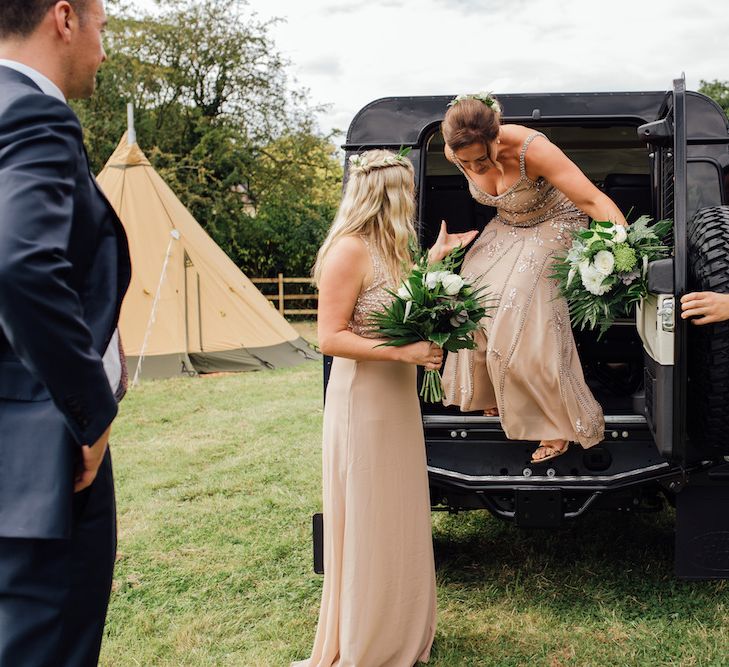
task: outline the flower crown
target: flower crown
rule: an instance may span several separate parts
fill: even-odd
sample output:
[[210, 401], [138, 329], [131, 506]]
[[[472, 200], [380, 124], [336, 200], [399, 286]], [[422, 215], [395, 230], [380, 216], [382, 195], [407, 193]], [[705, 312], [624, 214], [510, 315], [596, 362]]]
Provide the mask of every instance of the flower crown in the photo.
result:
[[472, 94], [461, 94], [454, 98], [448, 105], [448, 107], [452, 107], [456, 105], [460, 102], [469, 99], [474, 99], [481, 102], [497, 113], [502, 113], [502, 108], [498, 100], [494, 98], [491, 92], [479, 92]]
[[411, 147], [401, 147], [399, 152], [395, 155], [385, 157], [379, 160], [374, 161], [369, 161], [366, 155], [361, 154], [357, 154], [350, 156], [349, 161], [351, 167], [364, 171], [367, 170], [392, 166], [405, 163], [408, 155], [412, 151]]

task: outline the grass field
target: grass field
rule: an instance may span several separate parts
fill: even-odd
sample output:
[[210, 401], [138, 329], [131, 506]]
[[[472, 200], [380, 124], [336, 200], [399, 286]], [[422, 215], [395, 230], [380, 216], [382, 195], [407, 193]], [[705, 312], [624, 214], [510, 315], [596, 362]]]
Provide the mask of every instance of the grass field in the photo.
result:
[[[127, 397], [113, 437], [120, 529], [119, 556], [101, 664], [107, 666], [230, 666], [253, 667], [283, 666], [308, 655], [314, 636], [322, 579], [311, 572], [310, 516], [320, 508], [321, 363], [314, 362], [288, 370], [145, 383]], [[431, 665], [438, 667], [479, 666], [729, 666], [729, 589], [724, 582], [678, 583], [672, 576], [672, 516], [668, 512], [654, 516], [593, 515], [560, 532], [524, 532], [481, 513], [433, 516], [438, 581], [439, 623]]]

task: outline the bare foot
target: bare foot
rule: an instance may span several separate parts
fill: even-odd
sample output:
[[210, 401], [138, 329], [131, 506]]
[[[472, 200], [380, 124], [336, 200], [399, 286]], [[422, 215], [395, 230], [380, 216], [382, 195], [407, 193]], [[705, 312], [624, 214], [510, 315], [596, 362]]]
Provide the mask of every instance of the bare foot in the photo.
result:
[[569, 441], [565, 440], [543, 440], [535, 451], [532, 456], [532, 463], [537, 463], [555, 458], [565, 453], [569, 447]]
[[485, 410], [484, 412], [484, 416], [490, 416], [492, 417], [499, 416], [499, 411], [497, 407], [493, 407], [495, 408], [490, 408]]

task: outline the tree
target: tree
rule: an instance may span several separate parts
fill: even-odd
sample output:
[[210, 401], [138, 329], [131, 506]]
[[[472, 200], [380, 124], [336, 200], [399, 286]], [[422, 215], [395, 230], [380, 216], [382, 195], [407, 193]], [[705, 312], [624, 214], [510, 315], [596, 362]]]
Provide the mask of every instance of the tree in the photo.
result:
[[700, 83], [699, 91], [715, 100], [724, 110], [724, 111], [729, 116], [729, 81], [721, 81], [717, 80], [709, 81], [701, 80]]
[[318, 246], [337, 208], [342, 171], [333, 143], [318, 131], [305, 93], [289, 86], [285, 64], [268, 34], [271, 22], [260, 22], [246, 15], [244, 0], [167, 0], [154, 16], [136, 12], [118, 2], [111, 4], [107, 51], [110, 57], [100, 71], [96, 96], [75, 105], [87, 135], [93, 168], [99, 172], [126, 127], [126, 102], [135, 103], [137, 136], [150, 161], [203, 226], [244, 271], [252, 275], [308, 273]]

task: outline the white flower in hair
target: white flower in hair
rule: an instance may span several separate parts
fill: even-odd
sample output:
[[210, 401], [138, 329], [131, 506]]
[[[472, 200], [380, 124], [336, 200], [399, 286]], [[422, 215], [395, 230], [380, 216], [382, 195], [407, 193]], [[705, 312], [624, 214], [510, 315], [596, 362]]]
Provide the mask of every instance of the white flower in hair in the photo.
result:
[[463, 94], [459, 95], [450, 102], [448, 106], [451, 107], [467, 99], [474, 99], [480, 101], [491, 109], [497, 113], [502, 113], [502, 107], [496, 98], [494, 98], [491, 92], [482, 91], [474, 94]]
[[359, 154], [355, 154], [350, 156], [349, 160], [350, 166], [359, 168], [363, 168], [367, 166], [368, 162], [366, 157]]

